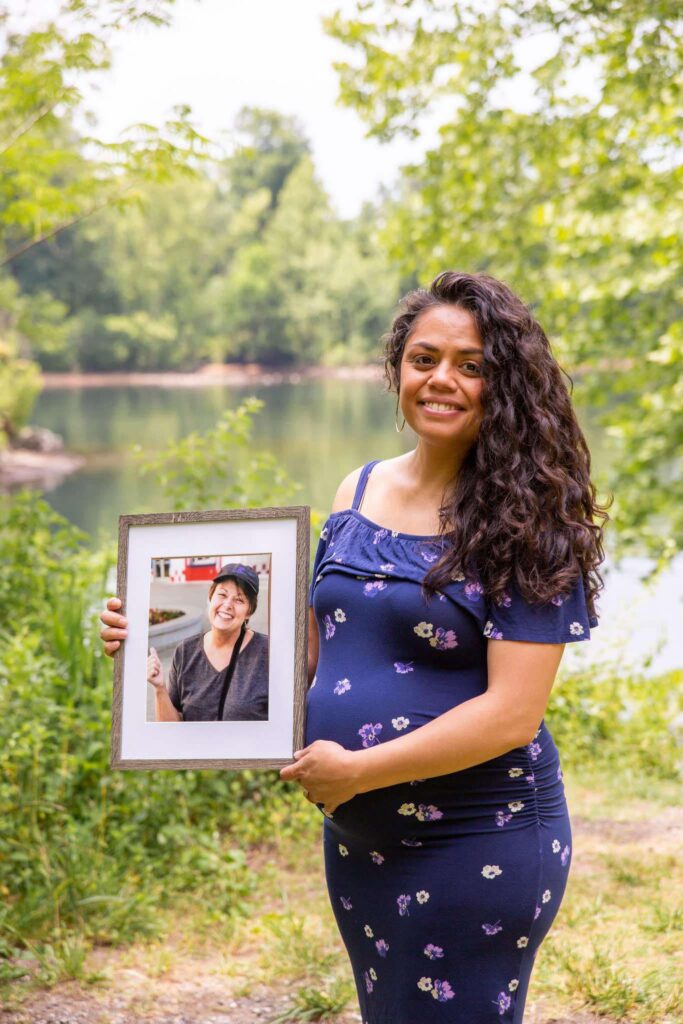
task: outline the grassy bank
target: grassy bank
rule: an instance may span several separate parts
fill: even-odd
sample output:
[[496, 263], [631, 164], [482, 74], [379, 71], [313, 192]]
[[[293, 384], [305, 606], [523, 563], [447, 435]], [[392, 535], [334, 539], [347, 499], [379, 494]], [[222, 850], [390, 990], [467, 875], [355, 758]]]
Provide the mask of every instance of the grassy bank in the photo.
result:
[[[62, 963], [61, 978], [74, 977], [77, 983], [58, 984], [48, 996], [42, 989], [49, 980], [36, 960], [32, 972], [16, 983], [11, 998], [6, 988], [6, 1022], [28, 1022], [39, 1018], [47, 1001], [67, 1019], [78, 1011], [104, 1021], [114, 1005], [132, 1022], [178, 1013], [190, 1024], [229, 1007], [236, 1021], [252, 1019], [253, 1012], [268, 1021], [331, 1019], [348, 1024], [357, 1010], [349, 962], [340, 940], [325, 891], [319, 837], [320, 815], [297, 794], [286, 794], [232, 820], [228, 849], [241, 848], [255, 883], [248, 901], [230, 918], [209, 911], [212, 901], [192, 893], [178, 893], [172, 905], [159, 910], [156, 936], [140, 938], [124, 947], [86, 949], [73, 937], [71, 964]], [[683, 836], [683, 815], [677, 806], [678, 784], [629, 771], [621, 776], [604, 764], [565, 771], [565, 783], [573, 820], [574, 852], [566, 895], [553, 928], [540, 949], [529, 993], [526, 1018], [530, 1024], [552, 1021], [625, 1021], [635, 1024], [671, 1024], [682, 1019], [683, 1006], [676, 982], [676, 957], [683, 926], [683, 869], [676, 854]]]
[[[0, 639], [0, 986], [4, 997], [72, 979], [95, 982], [102, 969], [117, 971], [127, 947], [143, 964], [150, 949], [162, 968], [206, 946], [239, 989], [296, 980], [299, 1014], [340, 1011], [349, 999], [349, 970], [325, 899], [317, 841], [320, 819], [297, 791], [279, 781], [278, 772], [112, 772], [108, 769], [112, 664], [101, 654], [97, 617], [113, 552], [90, 552], [81, 535], [35, 496], [22, 495], [3, 506], [0, 540], [0, 618], [9, 625]], [[562, 909], [537, 968], [538, 992], [569, 1006], [585, 1004], [610, 1017], [637, 1023], [674, 1020], [676, 995], [667, 976], [683, 920], [683, 910], [673, 902], [682, 882], [668, 837], [680, 784], [680, 740], [674, 724], [681, 714], [681, 671], [651, 679], [608, 663], [589, 671], [560, 674], [546, 718], [561, 752], [576, 833], [576, 869]]]

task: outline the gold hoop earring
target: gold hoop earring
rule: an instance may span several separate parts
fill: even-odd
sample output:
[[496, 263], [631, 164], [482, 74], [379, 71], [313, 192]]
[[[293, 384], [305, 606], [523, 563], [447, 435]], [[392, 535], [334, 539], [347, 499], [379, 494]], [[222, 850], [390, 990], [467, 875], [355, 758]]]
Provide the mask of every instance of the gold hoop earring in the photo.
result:
[[399, 396], [397, 393], [397, 399], [395, 417], [395, 428], [397, 432], [401, 432], [405, 426], [406, 421], [404, 416], [403, 418], [403, 422], [400, 428], [398, 425], [398, 421], [397, 420], [399, 408]]

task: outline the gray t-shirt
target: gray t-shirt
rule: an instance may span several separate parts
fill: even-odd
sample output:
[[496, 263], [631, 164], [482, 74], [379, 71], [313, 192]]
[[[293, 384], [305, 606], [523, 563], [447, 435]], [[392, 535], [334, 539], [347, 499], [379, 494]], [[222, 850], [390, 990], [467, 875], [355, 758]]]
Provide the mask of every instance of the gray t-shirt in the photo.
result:
[[[186, 721], [217, 721], [223, 673], [215, 669], [204, 652], [202, 633], [182, 640], [175, 650], [169, 674], [167, 687], [170, 700]], [[268, 720], [269, 637], [255, 631], [250, 641], [240, 651], [225, 702], [222, 720]]]

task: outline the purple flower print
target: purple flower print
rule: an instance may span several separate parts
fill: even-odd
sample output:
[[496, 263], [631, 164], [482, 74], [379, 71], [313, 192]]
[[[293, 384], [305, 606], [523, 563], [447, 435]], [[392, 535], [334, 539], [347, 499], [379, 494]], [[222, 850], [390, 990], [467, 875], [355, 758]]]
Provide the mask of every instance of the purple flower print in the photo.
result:
[[340, 900], [344, 909], [348, 911], [352, 909], [352, 903], [350, 899], [346, 897], [340, 896]]
[[570, 847], [566, 844], [561, 853], [560, 858], [562, 865], [566, 867], [569, 857], [570, 851]]
[[380, 591], [386, 589], [387, 585], [383, 580], [376, 580], [365, 583], [363, 590], [365, 596], [373, 597]]
[[511, 999], [509, 995], [503, 991], [498, 994], [497, 1000], [495, 1001], [498, 1007], [499, 1014], [501, 1015], [506, 1012], [509, 1008], [511, 1004]]
[[502, 925], [500, 924], [500, 920], [499, 920], [493, 924], [486, 923], [482, 924], [482, 928], [487, 936], [495, 935], [502, 930]]
[[452, 649], [458, 645], [456, 634], [453, 630], [446, 630], [441, 627], [438, 627], [434, 636], [429, 641], [430, 645], [440, 650]]
[[448, 981], [444, 980], [435, 979], [432, 991], [432, 995], [438, 1002], [445, 1002], [453, 998], [455, 994]]
[[375, 945], [378, 953], [381, 957], [385, 957], [390, 947], [388, 943], [384, 939], [380, 939], [375, 942]]
[[562, 779], [563, 781], [563, 774], [561, 766], [558, 766], [557, 771], [557, 779], [561, 781]]
[[397, 903], [400, 916], [409, 916], [409, 910], [408, 908], [411, 901], [411, 895], [407, 894], [401, 894], [397, 899]]
[[532, 771], [529, 775], [525, 776], [525, 779], [529, 784], [533, 785], [535, 781], [535, 775]]
[[374, 864], [380, 865], [384, 862], [385, 858], [378, 852], [374, 850], [370, 852], [370, 856]]
[[372, 980], [367, 970], [366, 972], [365, 970], [364, 975], [365, 984], [367, 993], [371, 993], [373, 991], [374, 985]]
[[442, 548], [438, 545], [432, 543], [420, 541], [414, 545], [415, 550], [418, 552], [424, 561], [431, 564], [437, 560], [441, 554]]
[[373, 535], [373, 544], [376, 545], [383, 539], [388, 535], [388, 530], [384, 528], [375, 531]]
[[405, 663], [399, 662], [394, 662], [394, 668], [398, 674], [406, 674], [410, 672], [414, 671], [412, 662]]
[[436, 945], [430, 943], [426, 945], [423, 952], [429, 959], [433, 960], [441, 958], [444, 956], [444, 952], [442, 948]]
[[500, 607], [510, 607], [511, 603], [512, 603], [510, 595], [504, 590], [502, 596], [496, 599], [496, 604]]
[[527, 749], [532, 760], [536, 760], [541, 752], [543, 747], [537, 742], [532, 742], [527, 745]]
[[325, 625], [325, 639], [328, 640], [335, 635], [336, 628], [330, 616], [331, 615], [326, 615], [323, 620]]
[[561, 606], [567, 598], [558, 594], [551, 597], [551, 603], [556, 606]]
[[421, 821], [433, 821], [443, 818], [443, 812], [433, 805], [429, 805], [419, 804], [416, 813], [416, 818]]
[[540, 914], [541, 912], [541, 907], [537, 905], [535, 909], [534, 920], [536, 920]]
[[365, 723], [358, 731], [358, 735], [362, 736], [362, 746], [365, 748], [369, 747], [379, 742], [379, 734], [382, 730], [382, 724], [378, 723], [374, 724], [370, 723]]
[[465, 585], [464, 592], [468, 600], [473, 601], [477, 601], [483, 593], [484, 589], [481, 583], [477, 581], [473, 581]]
[[420, 847], [423, 845], [422, 841], [414, 839], [401, 839], [402, 845], [409, 847]]
[[512, 818], [512, 814], [505, 814], [502, 810], [498, 810], [495, 815], [496, 825], [502, 827]]
[[345, 678], [346, 679], [339, 680], [336, 684], [333, 691], [336, 695], [341, 695], [350, 690], [351, 686], [349, 680]]

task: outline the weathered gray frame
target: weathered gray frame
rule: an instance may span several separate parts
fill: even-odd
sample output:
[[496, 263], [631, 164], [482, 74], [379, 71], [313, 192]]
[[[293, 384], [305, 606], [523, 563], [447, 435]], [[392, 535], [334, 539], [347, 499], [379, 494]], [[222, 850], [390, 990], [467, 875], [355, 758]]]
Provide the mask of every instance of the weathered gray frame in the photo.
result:
[[[207, 523], [248, 520], [296, 519], [295, 639], [295, 668], [293, 722], [293, 750], [304, 747], [305, 701], [308, 684], [308, 620], [307, 601], [310, 548], [310, 505], [259, 508], [122, 515], [119, 520], [117, 580], [117, 593], [123, 601], [126, 593], [128, 573], [128, 531], [131, 526], [144, 526]], [[291, 758], [275, 759], [159, 759], [151, 760], [125, 759], [121, 757], [121, 740], [123, 685], [123, 651], [120, 647], [114, 656], [111, 750], [110, 764], [113, 769], [129, 770], [150, 769], [208, 769], [221, 768], [235, 770], [250, 768], [277, 769], [291, 762]], [[125, 615], [125, 606], [121, 610]]]

